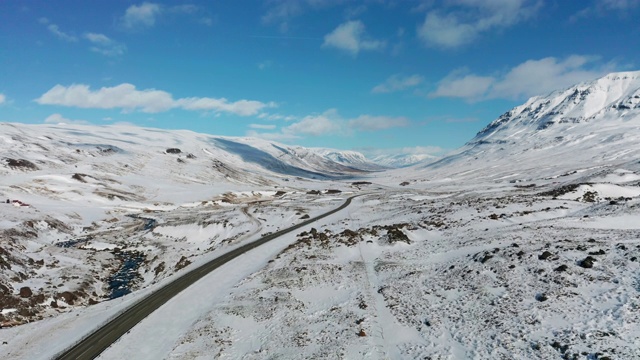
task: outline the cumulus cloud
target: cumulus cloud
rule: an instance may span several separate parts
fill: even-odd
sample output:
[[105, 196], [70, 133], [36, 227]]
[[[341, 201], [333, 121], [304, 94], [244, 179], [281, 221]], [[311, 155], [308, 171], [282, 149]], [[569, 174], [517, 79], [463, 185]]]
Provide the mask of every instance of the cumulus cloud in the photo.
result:
[[434, 92], [429, 95], [431, 97], [459, 97], [471, 100], [474, 100], [479, 98], [486, 94], [492, 84], [495, 82], [495, 78], [488, 76], [481, 76], [470, 74], [464, 75], [467, 69], [461, 69], [453, 72], [439, 82], [438, 87]]
[[47, 29], [58, 38], [65, 41], [72, 42], [76, 42], [78, 38], [74, 36], [66, 33], [61, 30], [60, 29], [58, 25], [54, 24], [49, 24], [48, 26], [47, 24]]
[[121, 19], [122, 27], [129, 29], [136, 29], [155, 26], [156, 19], [160, 14], [163, 8], [158, 4], [145, 2], [139, 5], [132, 5], [126, 9], [125, 13]]
[[277, 141], [289, 141], [299, 139], [304, 135], [313, 136], [334, 135], [343, 134], [343, 128], [344, 122], [339, 116], [335, 109], [330, 109], [321, 114], [308, 115], [301, 119], [301, 120], [283, 128], [278, 132], [258, 132], [254, 130], [247, 131], [247, 136], [255, 137]]
[[[139, 30], [153, 27], [162, 15], [182, 14], [191, 15], [202, 14], [202, 8], [192, 4], [186, 4], [171, 6], [167, 6], [155, 3], [145, 2], [139, 5], [132, 5], [127, 8], [124, 15], [120, 19], [120, 26], [125, 29], [130, 30]], [[213, 25], [213, 20], [209, 17], [205, 16], [199, 18], [196, 22], [209, 26]]]
[[91, 42], [94, 45], [90, 47], [90, 50], [103, 55], [113, 57], [119, 56], [123, 55], [126, 50], [126, 46], [122, 44], [111, 39], [105, 35], [96, 33], [84, 33], [84, 38]]
[[231, 113], [242, 116], [249, 116], [258, 114], [260, 110], [266, 107], [275, 107], [276, 103], [270, 103], [266, 104], [258, 101], [246, 100], [240, 100], [233, 102], [229, 102], [226, 98], [191, 97], [189, 98], [184, 98], [174, 101], [174, 105], [182, 108], [186, 110], [204, 111], [225, 112]]
[[391, 128], [408, 126], [410, 124], [409, 120], [403, 117], [375, 116], [365, 114], [351, 119], [346, 119], [341, 116], [336, 109], [330, 109], [320, 114], [315, 114], [306, 116], [300, 120], [288, 126], [281, 128], [280, 132], [260, 133], [253, 131], [250, 136], [282, 141], [294, 139], [298, 139], [303, 136], [333, 136], [337, 135], [342, 136], [350, 135], [355, 131], [377, 131]]
[[470, 43], [480, 35], [495, 29], [507, 28], [517, 23], [532, 17], [536, 14], [542, 5], [542, 0], [457, 0], [447, 2], [446, 8], [429, 11], [426, 15], [424, 21], [417, 29], [417, 35], [426, 45], [447, 48], [454, 48]]
[[560, 89], [565, 88], [580, 82], [597, 78], [613, 71], [614, 64], [596, 65], [598, 58], [591, 56], [573, 55], [561, 60], [553, 57], [549, 57], [537, 60], [529, 60], [512, 68], [505, 73], [499, 75], [481, 76], [469, 73], [465, 70], [458, 70], [453, 72], [438, 83], [437, 89], [428, 96], [433, 97], [454, 97], [463, 98], [470, 101], [474, 101], [498, 98], [518, 100], [537, 95], [542, 95]]
[[161, 90], [151, 89], [139, 90], [132, 84], [124, 83], [113, 87], [103, 87], [97, 90], [91, 90], [88, 85], [80, 84], [74, 84], [69, 86], [57, 85], [35, 100], [38, 104], [49, 105], [58, 105], [72, 107], [106, 109], [120, 108], [125, 111], [133, 111], [137, 110], [148, 113], [155, 113], [167, 111], [174, 108], [181, 108], [185, 110], [201, 111], [225, 112], [243, 116], [257, 115], [262, 108], [277, 106], [273, 103], [263, 103], [258, 101], [242, 100], [231, 102], [224, 98], [209, 98], [205, 97], [199, 98], [194, 97], [174, 99], [170, 93]]
[[88, 122], [84, 120], [74, 120], [68, 119], [64, 117], [60, 114], [59, 113], [55, 113], [45, 118], [44, 123], [51, 124], [88, 124]]
[[405, 127], [409, 125], [409, 120], [404, 117], [373, 116], [367, 115], [362, 115], [354, 119], [348, 120], [347, 125], [351, 128], [356, 130], [367, 131], [375, 131], [398, 127]]
[[415, 74], [413, 75], [405, 76], [397, 75], [393, 75], [384, 82], [374, 87], [371, 91], [373, 93], [387, 93], [401, 91], [409, 88], [414, 87], [422, 83], [424, 79], [422, 76]]
[[365, 33], [365, 25], [360, 21], [354, 20], [356, 21], [348, 21], [340, 25], [330, 33], [324, 36], [324, 40], [323, 47], [333, 47], [348, 52], [354, 56], [356, 56], [360, 51], [373, 50], [380, 50], [386, 46], [385, 42], [368, 38]]
[[309, 135], [314, 136], [318, 136], [338, 133], [341, 127], [340, 121], [335, 110], [329, 110], [322, 114], [318, 115], [310, 115], [305, 117], [300, 121], [293, 124], [287, 127], [282, 130], [286, 133]]

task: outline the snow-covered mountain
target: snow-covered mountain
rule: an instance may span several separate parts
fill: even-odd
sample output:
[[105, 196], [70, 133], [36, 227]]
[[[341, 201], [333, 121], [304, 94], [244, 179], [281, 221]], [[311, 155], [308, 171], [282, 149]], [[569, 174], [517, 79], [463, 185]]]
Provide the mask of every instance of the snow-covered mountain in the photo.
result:
[[477, 177], [520, 181], [523, 173], [535, 173], [542, 177], [557, 177], [568, 172], [596, 168], [601, 164], [623, 163], [637, 159], [640, 153], [640, 71], [612, 73], [596, 80], [579, 84], [564, 90], [554, 92], [546, 96], [533, 97], [524, 104], [516, 107], [502, 115], [478, 133], [472, 140], [452, 154], [431, 164], [418, 166], [420, 173], [429, 172], [429, 177], [447, 177], [474, 172]]
[[400, 168], [407, 167], [421, 163], [429, 163], [435, 161], [438, 157], [428, 154], [386, 154], [373, 157], [371, 161], [377, 164], [391, 168]]
[[[363, 160], [357, 164], [342, 165], [303, 147], [293, 147], [273, 142], [251, 138], [234, 138], [199, 134], [188, 131], [175, 131], [115, 126], [103, 127], [75, 125], [42, 125], [0, 124], [0, 149], [3, 155], [0, 170], [3, 174], [14, 173], [19, 170], [64, 169], [68, 171], [82, 167], [108, 167], [110, 172], [120, 174], [156, 171], [160, 175], [202, 182], [222, 178], [233, 182], [264, 183], [266, 177], [284, 177], [297, 176], [305, 178], [337, 178], [359, 174], [366, 170], [357, 166], [368, 168], [374, 165]], [[27, 160], [30, 166], [18, 166], [15, 161]]]
[[383, 170], [391, 166], [376, 161], [376, 158], [372, 159], [368, 159], [365, 155], [357, 151], [328, 149], [324, 148], [314, 148], [313, 151], [319, 155], [334, 162], [348, 166], [352, 166], [361, 169], [365, 169], [373, 171], [378, 171]]
[[565, 90], [554, 92], [544, 97], [533, 97], [523, 104], [502, 115], [477, 134], [470, 144], [494, 143], [503, 144], [508, 143], [518, 145], [523, 141], [539, 144], [545, 142], [561, 143], [587, 133], [594, 134], [603, 130], [622, 130], [627, 127], [637, 127], [640, 123], [640, 71], [613, 73], [594, 81], [579, 84]]

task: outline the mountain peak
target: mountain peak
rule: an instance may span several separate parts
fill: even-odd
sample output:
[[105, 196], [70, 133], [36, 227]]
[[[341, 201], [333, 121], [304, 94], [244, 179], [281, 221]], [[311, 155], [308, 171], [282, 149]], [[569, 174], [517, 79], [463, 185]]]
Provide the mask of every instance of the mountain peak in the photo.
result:
[[[516, 107], [502, 115], [478, 133], [470, 144], [498, 142], [511, 142], [533, 137], [538, 138], [548, 135], [555, 137], [563, 134], [553, 134], [578, 126], [586, 129], [602, 123], [622, 119], [640, 121], [640, 71], [611, 73], [596, 80], [581, 83], [566, 89], [553, 92], [546, 96], [531, 97], [525, 104]], [[576, 125], [589, 123], [593, 125]]]

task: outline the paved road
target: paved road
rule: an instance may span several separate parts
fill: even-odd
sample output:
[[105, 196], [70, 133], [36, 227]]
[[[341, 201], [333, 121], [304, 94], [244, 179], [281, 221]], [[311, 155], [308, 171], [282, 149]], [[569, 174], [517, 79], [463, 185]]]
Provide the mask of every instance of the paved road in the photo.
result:
[[355, 195], [349, 198], [339, 207], [286, 229], [275, 232], [227, 253], [197, 268], [192, 270], [163, 287], [132, 306], [115, 318], [89, 335], [77, 344], [55, 358], [61, 360], [78, 360], [93, 359], [97, 357], [107, 348], [138, 323], [173, 297], [215, 269], [248, 251], [280, 236], [300, 228], [337, 212], [349, 206]]

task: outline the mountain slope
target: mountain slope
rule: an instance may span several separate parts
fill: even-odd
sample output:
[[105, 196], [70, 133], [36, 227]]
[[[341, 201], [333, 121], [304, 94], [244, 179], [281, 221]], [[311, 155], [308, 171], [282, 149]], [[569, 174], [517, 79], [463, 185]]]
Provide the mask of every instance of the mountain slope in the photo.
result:
[[35, 171], [51, 168], [70, 171], [84, 165], [116, 175], [134, 174], [151, 171], [166, 175], [170, 180], [205, 183], [213, 179], [252, 184], [257, 183], [266, 184], [266, 177], [299, 176], [305, 178], [341, 178], [360, 174], [373, 165], [362, 162], [364, 170], [356, 165], [346, 166], [318, 155], [308, 149], [293, 147], [257, 139], [212, 136], [185, 131], [170, 131], [129, 127], [93, 127], [73, 125], [37, 125], [0, 124], [0, 146], [3, 156], [0, 172], [10, 174], [26, 167], [14, 162], [20, 160], [26, 160], [35, 166], [31, 169]]
[[416, 167], [421, 174], [428, 173], [430, 178], [441, 178], [465, 176], [487, 179], [507, 179], [515, 181], [523, 180], [519, 174], [534, 173], [541, 178], [556, 178], [568, 172], [597, 169], [601, 166], [615, 166], [635, 161], [640, 154], [640, 72], [613, 73], [596, 80], [579, 84], [564, 90], [553, 92], [547, 96], [531, 98], [524, 104], [505, 113], [482, 130], [470, 141], [453, 154], [433, 163]]
[[554, 92], [548, 96], [531, 98], [524, 104], [515, 108], [501, 116], [478, 133], [471, 143], [476, 144], [484, 142], [509, 142], [514, 143], [523, 139], [532, 138], [539, 141], [553, 136], [555, 141], [565, 131], [570, 129], [575, 132], [598, 131], [609, 122], [622, 119], [621, 123], [609, 124], [617, 126], [624, 125], [638, 126], [640, 112], [640, 72], [623, 72], [610, 74], [595, 81], [579, 84], [568, 89]]

